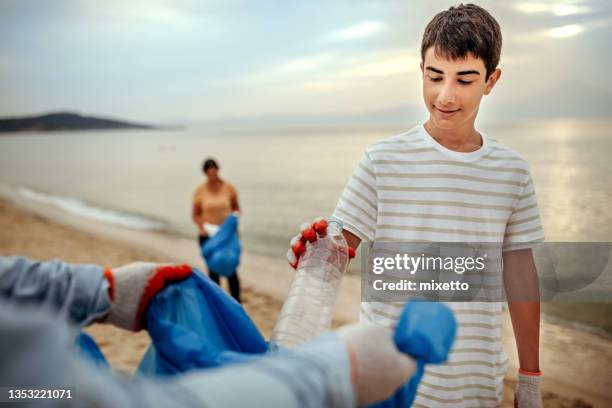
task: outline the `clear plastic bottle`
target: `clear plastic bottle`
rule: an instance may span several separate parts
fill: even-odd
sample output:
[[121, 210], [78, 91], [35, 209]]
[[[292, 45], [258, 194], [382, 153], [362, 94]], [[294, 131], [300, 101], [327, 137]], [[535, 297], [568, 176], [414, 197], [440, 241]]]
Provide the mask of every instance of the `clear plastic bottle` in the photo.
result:
[[327, 235], [319, 238], [315, 242], [307, 244], [305, 252], [300, 259], [292, 284], [273, 331], [270, 341], [271, 346], [293, 347], [315, 337], [322, 332], [330, 328], [332, 315], [338, 289], [343, 275], [346, 271], [349, 259], [346, 240], [342, 234], [342, 223], [331, 219], [328, 223]]

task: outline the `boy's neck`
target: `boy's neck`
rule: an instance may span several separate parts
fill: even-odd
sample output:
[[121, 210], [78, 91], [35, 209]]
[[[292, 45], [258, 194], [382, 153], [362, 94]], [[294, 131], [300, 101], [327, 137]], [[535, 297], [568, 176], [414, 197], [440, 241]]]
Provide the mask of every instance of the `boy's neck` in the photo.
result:
[[441, 129], [436, 126], [430, 118], [424, 125], [425, 128], [429, 135], [437, 141], [441, 145], [450, 150], [460, 152], [473, 152], [481, 148], [483, 142], [480, 134], [476, 130], [473, 123], [469, 123], [464, 126], [453, 129]]

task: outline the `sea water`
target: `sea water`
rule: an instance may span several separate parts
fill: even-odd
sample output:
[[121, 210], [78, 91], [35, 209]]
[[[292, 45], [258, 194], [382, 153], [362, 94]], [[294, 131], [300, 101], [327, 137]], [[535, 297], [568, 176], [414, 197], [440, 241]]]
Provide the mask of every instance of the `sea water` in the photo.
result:
[[[289, 241], [303, 222], [330, 215], [348, 179], [366, 147], [384, 137], [399, 134], [402, 130], [363, 130], [357, 129], [308, 131], [213, 131], [205, 129], [182, 130], [125, 130], [3, 134], [0, 138], [0, 182], [10, 185], [26, 198], [54, 204], [81, 215], [134, 228], [163, 230], [174, 234], [195, 236], [196, 231], [190, 219], [192, 194], [197, 185], [202, 182], [201, 165], [204, 158], [211, 156], [219, 161], [221, 177], [231, 181], [237, 188], [242, 209], [241, 236], [246, 250], [276, 257], [284, 257]], [[529, 162], [534, 180], [547, 241], [612, 241], [612, 184], [608, 179], [612, 171], [612, 121], [551, 120], [504, 126], [481, 126], [481, 130], [490, 137], [515, 149]], [[610, 307], [600, 313], [610, 315]]]

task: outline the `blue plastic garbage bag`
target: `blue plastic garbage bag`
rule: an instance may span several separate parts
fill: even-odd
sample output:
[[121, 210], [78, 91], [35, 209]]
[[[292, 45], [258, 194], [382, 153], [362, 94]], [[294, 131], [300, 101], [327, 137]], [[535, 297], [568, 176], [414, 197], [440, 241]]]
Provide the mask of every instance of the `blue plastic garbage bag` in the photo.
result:
[[240, 261], [241, 247], [237, 229], [238, 223], [238, 217], [232, 213], [220, 227], [217, 233], [203, 243], [201, 251], [209, 270], [224, 276], [229, 277], [235, 273]]
[[[149, 304], [145, 318], [152, 343], [142, 360], [138, 370], [141, 375], [176, 375], [193, 369], [215, 367], [252, 360], [260, 357], [269, 351], [265, 340], [241, 306], [201, 272], [194, 269], [192, 276], [184, 281], [170, 285], [155, 296]], [[406, 304], [394, 333], [394, 342], [400, 351], [410, 354], [417, 362], [417, 373], [389, 399], [369, 406], [379, 408], [409, 407], [414, 400], [417, 388], [423, 374], [425, 363], [441, 363], [446, 360], [452, 346], [456, 330], [456, 323], [452, 312], [445, 304], [414, 301]], [[91, 338], [83, 337], [77, 344], [84, 348], [83, 352], [104, 359]]]
[[228, 363], [250, 360], [269, 350], [266, 341], [240, 304], [226, 294], [220, 287], [199, 271], [194, 269], [192, 276], [182, 282], [170, 285], [159, 293], [151, 300], [146, 313], [146, 327], [153, 342], [143, 358], [138, 371], [144, 374], [175, 374], [198, 368], [217, 367]]
[[430, 363], [436, 364], [446, 361], [454, 341], [456, 330], [456, 321], [449, 307], [441, 303], [418, 301], [413, 301], [406, 304], [395, 330], [394, 341], [399, 350], [410, 355], [416, 360], [417, 366], [416, 372], [407, 383], [402, 386], [390, 399], [367, 406], [371, 408], [391, 408], [410, 407], [415, 399], [417, 388], [424, 373], [424, 365]]
[[109, 368], [109, 365], [105, 357], [92, 337], [84, 332], [80, 332], [77, 336], [75, 340], [75, 346], [79, 355], [83, 356], [83, 357], [92, 362], [99, 367]]

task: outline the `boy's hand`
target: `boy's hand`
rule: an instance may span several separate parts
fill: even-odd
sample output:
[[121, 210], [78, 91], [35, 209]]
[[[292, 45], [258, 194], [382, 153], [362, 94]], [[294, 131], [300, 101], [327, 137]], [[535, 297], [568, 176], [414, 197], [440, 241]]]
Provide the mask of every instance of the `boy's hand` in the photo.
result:
[[[300, 258], [304, 253], [309, 242], [311, 243], [317, 241], [317, 239], [327, 235], [327, 221], [322, 218], [317, 218], [311, 223], [306, 223], [302, 224], [300, 233], [291, 239], [290, 243], [290, 247], [287, 253], [287, 260], [293, 269], [297, 269]], [[355, 250], [348, 246], [348, 250], [349, 260], [355, 257]]]
[[138, 331], [143, 328], [144, 314], [151, 299], [170, 282], [182, 280], [190, 276], [193, 269], [188, 265], [174, 265], [137, 262], [122, 266], [113, 270], [107, 269], [105, 274], [110, 283], [110, 295], [113, 302], [112, 308], [105, 321], [127, 330]]
[[541, 373], [530, 373], [520, 370], [519, 375], [517, 388], [515, 393], [514, 404], [515, 408], [542, 408], [543, 405], [540, 390], [540, 385]]

